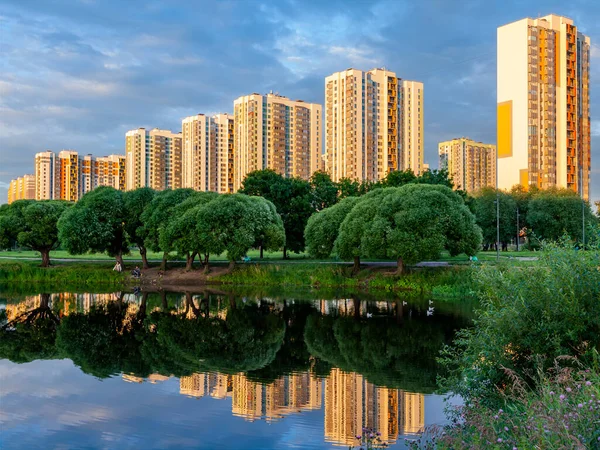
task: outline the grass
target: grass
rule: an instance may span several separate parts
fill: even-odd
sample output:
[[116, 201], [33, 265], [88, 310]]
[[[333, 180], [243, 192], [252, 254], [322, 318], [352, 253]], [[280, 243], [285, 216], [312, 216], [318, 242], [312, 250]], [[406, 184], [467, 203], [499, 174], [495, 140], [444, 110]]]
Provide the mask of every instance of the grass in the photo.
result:
[[[270, 262], [275, 261], [282, 263], [289, 262], [341, 262], [336, 258], [322, 259], [314, 259], [304, 252], [299, 254], [288, 252], [288, 260], [283, 260], [283, 252], [279, 251], [275, 252], [264, 252], [263, 259], [260, 261], [260, 255], [258, 250], [249, 250], [248, 255], [252, 261]], [[80, 255], [73, 255], [64, 250], [56, 250], [51, 253], [51, 260], [71, 259], [84, 260], [113, 261], [113, 258], [103, 253], [92, 253]], [[9, 259], [41, 258], [39, 252], [28, 250], [14, 250], [12, 251], [0, 251], [0, 258]], [[508, 251], [506, 252], [500, 252], [501, 259], [520, 257], [537, 257], [540, 252], [528, 251]], [[469, 263], [469, 259], [465, 254], [452, 257], [445, 251], [439, 260], [454, 264]], [[496, 261], [496, 251], [489, 251], [487, 252], [479, 252], [476, 256], [481, 261], [492, 262]], [[142, 261], [137, 250], [132, 250], [130, 254], [123, 257], [127, 261]], [[162, 253], [148, 251], [147, 256], [150, 261], [158, 261], [162, 260]], [[222, 261], [227, 261], [226, 253], [219, 255], [211, 256], [211, 261], [217, 262]], [[364, 259], [363, 262], [369, 262], [390, 261], [392, 260], [386, 260]], [[172, 255], [170, 259], [173, 260], [178, 259], [176, 255]]]
[[390, 268], [367, 268], [352, 276], [352, 268], [348, 266], [335, 265], [296, 264], [292, 265], [280, 264], [257, 265], [240, 266], [231, 273], [215, 277], [215, 280], [226, 284], [264, 286], [282, 286], [287, 287], [308, 286], [316, 288], [335, 288], [339, 287], [366, 290], [374, 289], [393, 292], [406, 291], [432, 294], [438, 296], [468, 296], [472, 294], [471, 283], [471, 271], [467, 268], [461, 267], [414, 269], [403, 275], [397, 275], [390, 272]]
[[37, 262], [33, 261], [4, 262], [0, 261], [0, 283], [20, 283], [43, 284], [51, 284], [55, 287], [67, 285], [89, 286], [96, 285], [122, 285], [126, 282], [125, 273], [118, 273], [111, 270], [113, 263], [65, 263], [54, 265], [48, 268], [41, 268]]

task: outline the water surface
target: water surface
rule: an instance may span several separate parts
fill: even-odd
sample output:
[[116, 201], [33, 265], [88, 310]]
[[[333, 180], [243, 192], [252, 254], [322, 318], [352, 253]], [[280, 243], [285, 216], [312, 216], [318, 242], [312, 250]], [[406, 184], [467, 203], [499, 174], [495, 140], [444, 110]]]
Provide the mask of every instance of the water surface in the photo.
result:
[[450, 342], [456, 330], [469, 324], [468, 307], [430, 299], [384, 299], [359, 295], [306, 293], [238, 292], [213, 291], [180, 293], [45, 293], [27, 296], [0, 294], [3, 312], [0, 342], [0, 391], [0, 448], [208, 448], [231, 449], [348, 448], [364, 427], [374, 428], [391, 448], [405, 448], [405, 439], [415, 438], [425, 426], [444, 422], [444, 394], [435, 394], [438, 369], [434, 358], [444, 343]]

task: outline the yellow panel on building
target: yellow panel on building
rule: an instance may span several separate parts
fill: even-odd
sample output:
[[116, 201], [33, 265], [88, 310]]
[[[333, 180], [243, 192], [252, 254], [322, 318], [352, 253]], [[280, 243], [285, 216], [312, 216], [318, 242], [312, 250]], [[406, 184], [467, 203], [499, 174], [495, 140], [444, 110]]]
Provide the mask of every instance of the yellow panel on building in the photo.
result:
[[512, 155], [512, 100], [498, 103], [497, 112], [497, 150], [498, 158], [511, 157]]

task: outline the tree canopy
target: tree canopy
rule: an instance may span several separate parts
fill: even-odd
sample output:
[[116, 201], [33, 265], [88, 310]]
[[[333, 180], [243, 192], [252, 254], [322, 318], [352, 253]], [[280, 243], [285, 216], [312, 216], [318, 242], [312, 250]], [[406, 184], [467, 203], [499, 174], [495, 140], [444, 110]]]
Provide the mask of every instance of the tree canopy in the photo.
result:
[[58, 247], [59, 241], [57, 223], [62, 214], [71, 205], [63, 201], [31, 201], [27, 200], [13, 202], [0, 217], [0, 243], [5, 242], [17, 241], [19, 245], [40, 252], [42, 259], [42, 267], [48, 267], [50, 263], [50, 252]]
[[[517, 236], [517, 226], [516, 221], [517, 203], [510, 194], [487, 187], [482, 189], [475, 194], [470, 204], [471, 210], [476, 217], [476, 221], [482, 231], [483, 242], [487, 245], [494, 245], [497, 240], [497, 221], [496, 200], [499, 199], [500, 224], [500, 242], [509, 242]], [[525, 221], [523, 217], [519, 222], [525, 227]]]
[[359, 200], [359, 197], [346, 197], [336, 204], [320, 211], [310, 217], [305, 230], [305, 239], [308, 252], [312, 257], [319, 258], [328, 258], [331, 254], [333, 250], [335, 241], [341, 224], [349, 213]]
[[65, 211], [58, 222], [59, 238], [62, 245], [72, 254], [83, 254], [89, 252], [106, 252], [109, 256], [113, 256], [122, 264], [122, 255], [129, 253], [127, 238], [124, 228], [126, 218], [122, 192], [110, 187], [99, 187], [83, 196], [74, 206]]
[[123, 194], [125, 221], [124, 227], [128, 237], [129, 242], [137, 246], [139, 250], [143, 265], [143, 268], [148, 268], [147, 251], [143, 235], [141, 232], [143, 228], [142, 215], [144, 211], [152, 201], [156, 193], [155, 191], [147, 187], [142, 187], [137, 189], [129, 191], [125, 191]]

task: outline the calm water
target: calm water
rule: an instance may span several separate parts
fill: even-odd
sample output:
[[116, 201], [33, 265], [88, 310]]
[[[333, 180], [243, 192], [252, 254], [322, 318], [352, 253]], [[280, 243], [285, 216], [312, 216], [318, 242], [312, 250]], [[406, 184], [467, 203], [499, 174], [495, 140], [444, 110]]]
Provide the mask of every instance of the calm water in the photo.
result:
[[470, 309], [436, 301], [408, 299], [390, 300], [336, 293], [327, 295], [311, 293], [219, 292], [197, 293], [49, 293], [27, 296], [0, 293], [1, 321], [0, 358], [0, 448], [101, 448], [105, 449], [158, 448], [278, 449], [299, 448], [338, 448], [356, 444], [354, 437], [366, 426], [378, 430], [391, 448], [405, 448], [405, 438], [414, 438], [427, 425], [444, 422], [444, 396], [434, 394], [437, 369], [434, 357], [443, 344], [450, 342], [456, 330], [468, 324]]

